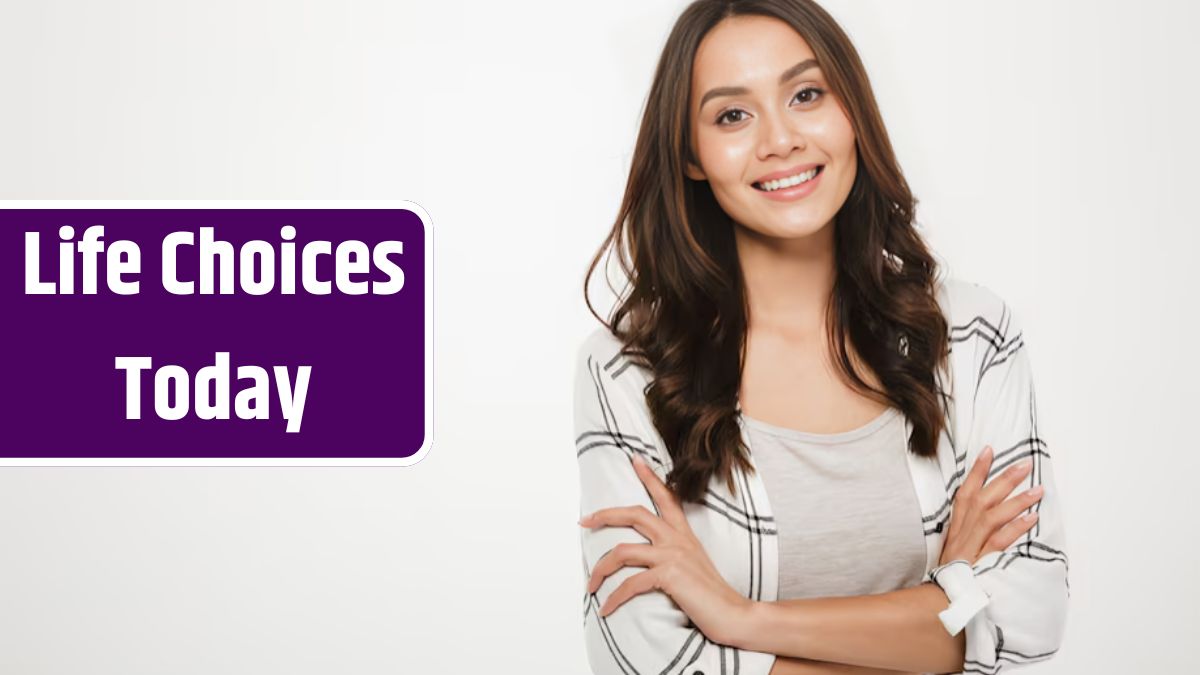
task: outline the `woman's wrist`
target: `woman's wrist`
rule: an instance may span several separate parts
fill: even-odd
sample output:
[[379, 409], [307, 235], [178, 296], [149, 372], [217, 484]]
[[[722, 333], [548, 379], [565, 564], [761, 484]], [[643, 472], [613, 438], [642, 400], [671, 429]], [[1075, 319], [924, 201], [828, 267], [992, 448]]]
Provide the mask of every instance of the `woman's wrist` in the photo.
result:
[[729, 634], [721, 636], [711, 636], [716, 641], [731, 647], [746, 649], [745, 642], [747, 636], [753, 633], [756, 617], [756, 606], [759, 602], [749, 599], [744, 599], [744, 602], [734, 607], [731, 612], [731, 619], [728, 624], [729, 628]]
[[738, 619], [732, 622], [734, 629], [732, 634], [728, 636], [725, 644], [741, 649], [753, 651], [761, 651], [762, 642], [758, 638], [762, 637], [765, 631], [770, 630], [773, 612], [777, 608], [775, 603], [767, 601], [759, 601], [747, 600], [745, 604], [738, 608]]

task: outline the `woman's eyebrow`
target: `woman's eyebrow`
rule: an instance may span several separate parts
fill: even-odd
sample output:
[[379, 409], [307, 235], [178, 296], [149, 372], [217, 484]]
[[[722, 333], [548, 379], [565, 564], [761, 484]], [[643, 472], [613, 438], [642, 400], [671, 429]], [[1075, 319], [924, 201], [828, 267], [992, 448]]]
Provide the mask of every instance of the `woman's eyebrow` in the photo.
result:
[[[724, 96], [744, 95], [750, 92], [747, 88], [739, 86], [728, 86], [726, 87], [718, 87], [711, 89], [702, 96], [699, 107], [703, 108], [706, 102], [713, 98]], [[815, 59], [807, 59], [798, 63], [791, 67], [782, 74], [779, 79], [779, 84], [781, 85], [786, 83], [793, 78], [810, 69], [818, 65]]]

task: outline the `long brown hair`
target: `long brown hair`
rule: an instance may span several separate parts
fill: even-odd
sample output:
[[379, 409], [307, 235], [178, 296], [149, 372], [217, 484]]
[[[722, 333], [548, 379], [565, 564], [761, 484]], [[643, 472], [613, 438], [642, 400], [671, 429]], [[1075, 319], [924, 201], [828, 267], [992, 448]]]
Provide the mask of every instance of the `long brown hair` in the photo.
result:
[[[808, 44], [852, 123], [857, 142], [858, 169], [849, 195], [835, 218], [836, 275], [827, 317], [829, 346], [854, 389], [898, 407], [911, 421], [910, 451], [933, 457], [944, 422], [937, 370], [945, 365], [948, 352], [947, 325], [936, 299], [937, 264], [915, 228], [914, 216], [916, 203], [895, 157], [860, 57], [846, 34], [826, 11], [810, 0], [696, 0], [683, 11], [667, 39], [655, 73], [640, 126], [625, 192], [616, 222], [593, 259], [583, 282], [588, 309], [625, 345], [622, 352], [654, 374], [644, 392], [653, 421], [673, 460], [667, 483], [683, 501], [701, 501], [712, 476], [721, 476], [733, 492], [733, 466], [752, 471], [740, 433], [737, 404], [745, 353], [748, 310], [734, 236], [735, 224], [718, 204], [707, 181], [688, 180], [684, 171], [689, 155], [689, 105], [694, 56], [703, 37], [723, 19], [743, 14], [778, 18], [793, 27]], [[589, 281], [607, 251], [614, 252], [630, 284], [606, 323], [588, 299]], [[873, 389], [855, 370], [844, 345], [847, 339], [879, 379], [884, 391]]]

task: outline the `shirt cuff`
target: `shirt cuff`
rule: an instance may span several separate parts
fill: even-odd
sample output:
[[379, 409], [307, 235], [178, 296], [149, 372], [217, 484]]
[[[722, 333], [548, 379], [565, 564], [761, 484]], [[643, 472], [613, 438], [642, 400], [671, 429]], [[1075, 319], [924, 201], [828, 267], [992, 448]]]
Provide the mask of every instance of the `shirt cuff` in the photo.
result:
[[938, 615], [951, 637], [957, 635], [975, 615], [987, 605], [990, 599], [979, 583], [969, 562], [961, 558], [935, 568], [926, 575], [927, 580], [931, 581], [940, 587], [950, 601], [950, 606]]

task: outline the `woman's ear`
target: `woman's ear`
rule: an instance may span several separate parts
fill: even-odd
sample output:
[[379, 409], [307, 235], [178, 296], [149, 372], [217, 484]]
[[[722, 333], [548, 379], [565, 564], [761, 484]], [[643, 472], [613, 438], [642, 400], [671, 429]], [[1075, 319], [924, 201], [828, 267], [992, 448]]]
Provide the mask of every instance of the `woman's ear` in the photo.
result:
[[690, 178], [697, 181], [702, 181], [707, 180], [706, 174], [704, 172], [699, 166], [690, 160], [686, 162], [685, 174]]

